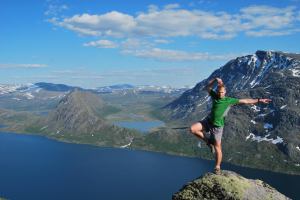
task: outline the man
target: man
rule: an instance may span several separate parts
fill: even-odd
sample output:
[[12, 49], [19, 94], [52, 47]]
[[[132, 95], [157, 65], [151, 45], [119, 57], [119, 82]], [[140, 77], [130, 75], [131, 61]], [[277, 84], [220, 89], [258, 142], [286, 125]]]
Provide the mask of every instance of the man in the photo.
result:
[[[199, 138], [205, 141], [207, 145], [211, 148], [212, 152], [216, 151], [215, 152], [215, 174], [221, 174], [221, 169], [220, 167], [222, 159], [222, 155], [221, 140], [223, 132], [224, 122], [224, 118], [227, 114], [231, 105], [240, 104], [249, 104], [264, 103], [268, 103], [272, 100], [268, 99], [238, 99], [225, 96], [226, 92], [225, 86], [223, 82], [220, 78], [215, 78], [209, 82], [206, 88], [208, 92], [212, 99], [212, 107], [210, 115], [203, 120], [192, 125], [190, 128], [191, 133], [192, 133]], [[217, 82], [217, 93], [212, 89], [215, 82]], [[204, 134], [204, 132], [209, 132], [209, 136]]]

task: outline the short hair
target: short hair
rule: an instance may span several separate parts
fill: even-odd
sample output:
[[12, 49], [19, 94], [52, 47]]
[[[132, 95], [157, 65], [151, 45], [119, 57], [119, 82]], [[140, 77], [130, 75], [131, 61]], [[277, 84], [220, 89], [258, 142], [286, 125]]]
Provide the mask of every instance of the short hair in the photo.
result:
[[218, 91], [223, 88], [226, 90], [226, 88], [224, 84], [220, 84], [219, 86], [218, 84]]

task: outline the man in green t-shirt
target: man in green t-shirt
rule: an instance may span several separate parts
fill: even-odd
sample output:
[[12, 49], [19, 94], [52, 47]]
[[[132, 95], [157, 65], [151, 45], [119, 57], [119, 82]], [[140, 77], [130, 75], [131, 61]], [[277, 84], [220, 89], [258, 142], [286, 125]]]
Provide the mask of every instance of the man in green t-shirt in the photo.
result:
[[[209, 82], [206, 88], [212, 100], [212, 106], [210, 115], [204, 119], [192, 125], [190, 129], [191, 133], [192, 133], [199, 138], [205, 141], [207, 145], [211, 148], [212, 152], [215, 152], [215, 161], [216, 159], [215, 168], [215, 173], [220, 175], [220, 167], [222, 159], [222, 155], [221, 140], [223, 132], [224, 122], [224, 118], [227, 114], [229, 110], [230, 106], [238, 104], [249, 104], [264, 103], [268, 103], [272, 100], [268, 99], [238, 99], [225, 96], [226, 92], [225, 86], [223, 82], [220, 78], [215, 78]], [[217, 93], [212, 89], [215, 82], [217, 83]], [[204, 132], [208, 133], [210, 134], [204, 134]]]

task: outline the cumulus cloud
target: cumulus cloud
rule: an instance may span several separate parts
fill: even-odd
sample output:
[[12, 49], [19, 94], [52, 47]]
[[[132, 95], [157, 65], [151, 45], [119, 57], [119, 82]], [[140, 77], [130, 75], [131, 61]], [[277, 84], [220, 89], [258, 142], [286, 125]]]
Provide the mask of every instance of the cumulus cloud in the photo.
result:
[[111, 11], [113, 12], [106, 13], [102, 15], [91, 15], [89, 14], [75, 15], [72, 17], [63, 19], [63, 21], [57, 21], [57, 19], [52, 20], [55, 24], [60, 26], [74, 31], [84, 35], [101, 36], [124, 37], [132, 32], [137, 24], [132, 16], [115, 11]]
[[51, 21], [56, 25], [72, 30], [80, 34], [96, 36], [106, 36], [123, 38], [134, 37], [160, 37], [197, 36], [206, 39], [229, 39], [234, 37], [239, 33], [244, 32], [250, 36], [254, 35], [247, 32], [260, 31], [256, 29], [268, 30], [274, 32], [270, 35], [282, 35], [274, 33], [286, 30], [289, 34], [293, 33], [289, 29], [294, 29], [299, 18], [299, 14], [294, 7], [279, 8], [268, 6], [251, 6], [243, 8], [238, 12], [233, 14], [225, 12], [209, 12], [201, 10], [194, 10], [180, 9], [179, 4], [170, 4], [161, 9], [154, 5], [149, 6], [147, 12], [138, 12], [135, 16], [116, 11], [112, 11], [104, 14], [92, 15], [87, 13], [74, 16], [60, 20], [56, 19]]
[[242, 8], [235, 13], [221, 12], [217, 12], [197, 9], [191, 10], [181, 8], [179, 4], [170, 4], [160, 8], [155, 5], [149, 5], [147, 11], [143, 12], [139, 12], [133, 15], [116, 11], [111, 11], [106, 13], [96, 14], [85, 13], [63, 18], [52, 17], [48, 21], [57, 26], [71, 30], [81, 35], [96, 37], [100, 39], [82, 44], [87, 47], [108, 48], [119, 48], [121, 53], [143, 58], [149, 58], [162, 61], [192, 61], [215, 60], [227, 60], [237, 56], [232, 54], [216, 55], [200, 52], [191, 52], [159, 48], [159, 45], [170, 43], [180, 37], [196, 37], [211, 40], [228, 40], [236, 37], [242, 33], [249, 37], [264, 37], [290, 35], [299, 32], [300, 14], [296, 7], [291, 6], [282, 8], [269, 6], [250, 6]]
[[0, 64], [0, 69], [3, 68], [44, 68], [48, 66], [45, 64]]
[[259, 28], [265, 29], [269, 29], [271, 31], [275, 32], [278, 30], [287, 28], [291, 28], [296, 20], [295, 19], [296, 14], [295, 11], [295, 7], [277, 8], [272, 7], [268, 6], [251, 6], [240, 10], [242, 11], [241, 12], [241, 16], [240, 17], [242, 21], [243, 21], [242, 26], [245, 30], [251, 30]]
[[114, 48], [118, 47], [118, 45], [112, 41], [108, 40], [97, 40], [99, 41], [94, 41], [82, 44], [85, 46], [89, 46], [101, 48]]

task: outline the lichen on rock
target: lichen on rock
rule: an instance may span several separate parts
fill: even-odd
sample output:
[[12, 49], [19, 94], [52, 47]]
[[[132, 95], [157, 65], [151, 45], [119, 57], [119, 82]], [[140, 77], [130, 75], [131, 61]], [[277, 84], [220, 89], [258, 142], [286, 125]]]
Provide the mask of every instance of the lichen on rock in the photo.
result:
[[212, 173], [208, 173], [201, 177], [189, 183], [183, 187], [180, 191], [173, 195], [173, 200], [215, 200], [213, 199], [220, 200], [260, 200], [258, 199], [265, 200], [267, 199], [272, 200], [285, 200], [289, 198], [280, 193], [269, 185], [259, 180], [254, 180], [248, 179], [234, 172], [224, 170], [221, 175], [217, 175]]

